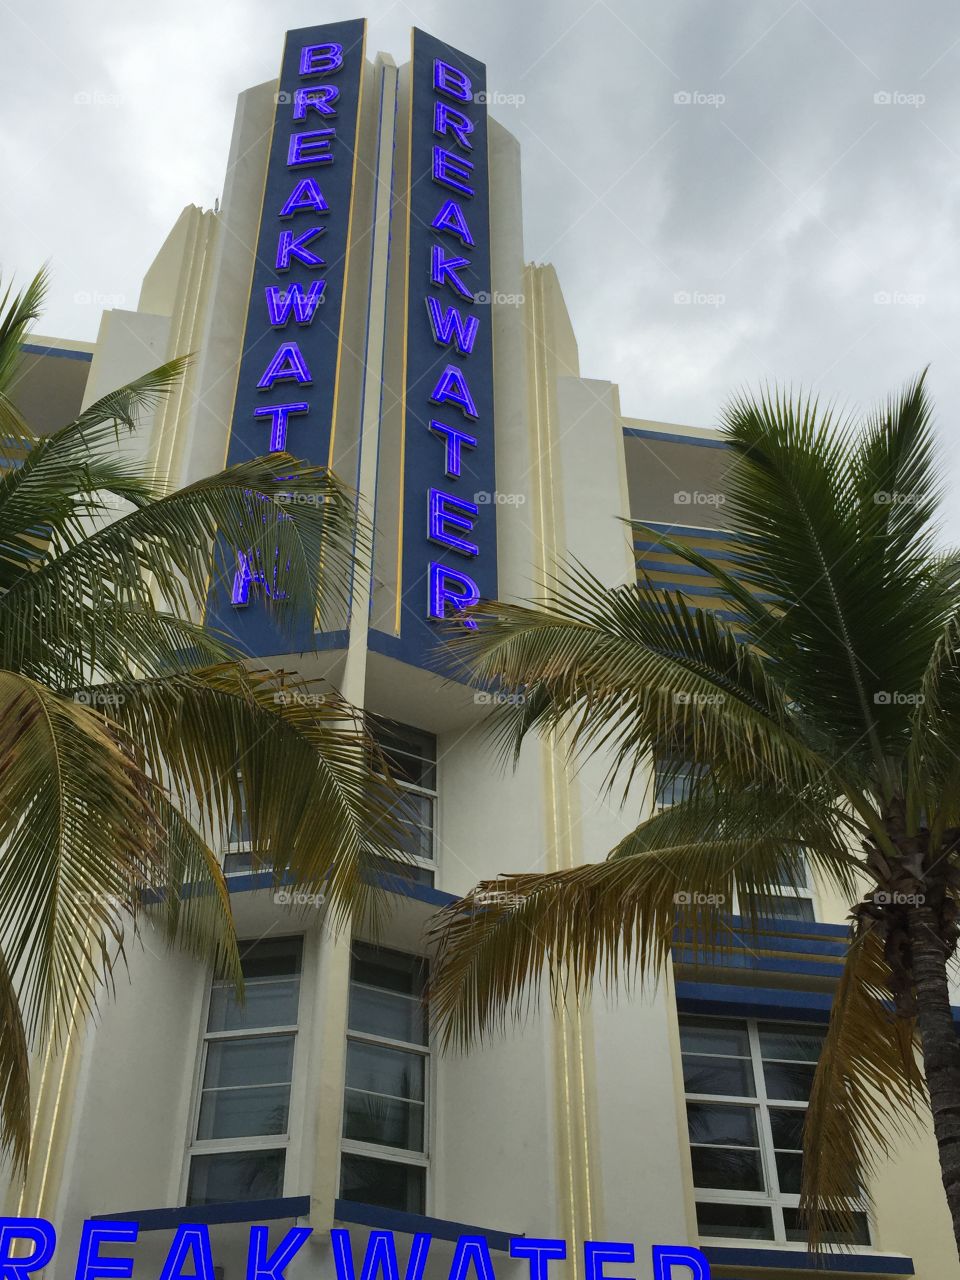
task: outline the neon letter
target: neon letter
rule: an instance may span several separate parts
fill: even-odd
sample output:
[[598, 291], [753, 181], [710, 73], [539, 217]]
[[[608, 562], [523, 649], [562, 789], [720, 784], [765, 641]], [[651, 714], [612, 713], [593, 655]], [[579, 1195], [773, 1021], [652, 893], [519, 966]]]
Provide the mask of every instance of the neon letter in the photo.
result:
[[472, 449], [477, 446], [477, 438], [462, 430], [447, 425], [437, 420], [431, 420], [429, 430], [441, 438], [445, 440], [445, 473], [448, 477], [457, 478], [461, 475], [461, 447]]
[[653, 1280], [672, 1280], [674, 1266], [686, 1267], [691, 1272], [691, 1280], [710, 1280], [711, 1273], [709, 1261], [699, 1249], [689, 1246], [669, 1246], [653, 1245], [652, 1252]]
[[326, 281], [318, 280], [313, 283], [305, 296], [300, 283], [292, 283], [287, 291], [281, 291], [275, 286], [265, 286], [265, 297], [270, 324], [274, 327], [285, 327], [292, 311], [298, 324], [304, 325], [312, 322], [317, 307], [321, 303]]
[[271, 1255], [267, 1257], [266, 1252], [269, 1239], [269, 1228], [265, 1226], [250, 1226], [246, 1280], [284, 1280], [283, 1274], [286, 1267], [312, 1233], [312, 1227], [292, 1227]]
[[279, 211], [278, 217], [282, 218], [289, 217], [302, 210], [308, 209], [318, 212], [327, 212], [329, 207], [315, 177], [305, 177], [297, 183]]
[[472, 161], [457, 156], [438, 145], [433, 146], [432, 176], [434, 181], [459, 191], [471, 197], [474, 195], [474, 188], [468, 185], [466, 180], [470, 178], [474, 166]]
[[294, 381], [305, 386], [312, 382], [312, 376], [298, 345], [295, 341], [281, 343], [257, 384], [258, 389], [269, 389], [278, 381]]
[[449, 403], [457, 405], [466, 416], [475, 419], [479, 416], [463, 372], [454, 365], [448, 365], [442, 373], [430, 397], [432, 402], [438, 404]]
[[324, 85], [311, 88], [297, 88], [294, 92], [294, 99], [293, 118], [298, 121], [306, 118], [307, 111], [312, 109], [322, 116], [335, 117], [337, 113], [332, 104], [340, 97], [340, 89], [334, 85]]
[[[136, 1240], [139, 1228], [135, 1221], [109, 1223], [85, 1221], [82, 1228], [76, 1271], [76, 1280], [96, 1280], [101, 1277], [116, 1280], [128, 1280], [133, 1274], [134, 1263], [132, 1258], [102, 1258], [99, 1253], [99, 1244], [104, 1243], [128, 1243]], [[4, 1265], [4, 1276], [8, 1271]]]
[[[361, 1280], [375, 1280], [378, 1272], [382, 1272], [384, 1280], [399, 1280], [399, 1270], [393, 1231], [375, 1230], [370, 1232], [361, 1271]], [[331, 1237], [337, 1280], [355, 1280], [355, 1273], [350, 1246], [349, 1231], [341, 1229], [332, 1229]], [[422, 1280], [423, 1273], [431, 1240], [430, 1233], [415, 1233], [405, 1275], [405, 1280]]]
[[[456, 610], [461, 610], [479, 602], [480, 596], [478, 587], [469, 576], [437, 562], [430, 562], [428, 569], [428, 618], [442, 620], [447, 616], [445, 607], [449, 604]], [[476, 629], [477, 623], [472, 619], [468, 618], [463, 620], [465, 626], [470, 629]]]
[[461, 112], [442, 101], [436, 101], [434, 112], [434, 134], [441, 137], [445, 136], [448, 132], [452, 134], [459, 145], [468, 150], [472, 150], [472, 144], [469, 139], [469, 135], [473, 132], [474, 124]]
[[343, 52], [343, 46], [338, 43], [324, 43], [316, 45], [310, 45], [301, 47], [299, 73], [301, 77], [330, 74], [341, 69], [344, 63]]
[[586, 1280], [611, 1280], [603, 1273], [603, 1266], [605, 1262], [632, 1264], [635, 1260], [635, 1250], [633, 1244], [626, 1243], [585, 1241], [584, 1246], [584, 1255]]
[[426, 303], [434, 339], [439, 345], [450, 345], [451, 341], [455, 342], [457, 351], [462, 355], [466, 356], [472, 353], [479, 326], [479, 320], [474, 316], [465, 317], [452, 306], [447, 306], [445, 312], [440, 302], [432, 296], [427, 296]]
[[434, 90], [458, 101], [467, 102], [472, 101], [472, 83], [469, 77], [463, 72], [449, 64], [439, 59], [434, 59], [433, 85]]
[[458, 529], [468, 533], [472, 531], [478, 512], [477, 505], [467, 500], [448, 495], [432, 487], [428, 491], [428, 539], [471, 557], [480, 553], [478, 545], [459, 536], [450, 529]]
[[276, 271], [289, 270], [291, 259], [295, 258], [307, 266], [314, 267], [325, 265], [325, 260], [307, 246], [308, 242], [325, 232], [325, 226], [314, 226], [295, 237], [292, 231], [283, 230], [279, 233], [275, 265]]
[[[45, 1219], [28, 1217], [0, 1217], [0, 1275], [5, 1280], [25, 1280], [29, 1274], [42, 1268], [53, 1258], [56, 1244], [56, 1234], [53, 1225]], [[10, 1257], [11, 1245], [18, 1239], [31, 1241], [35, 1248], [29, 1257], [15, 1258]], [[136, 1224], [129, 1223], [122, 1225], [133, 1228], [134, 1236], [123, 1239], [136, 1238]], [[84, 1233], [88, 1224], [84, 1223]]]
[[445, 284], [449, 284], [459, 295], [472, 302], [474, 301], [474, 295], [457, 274], [458, 270], [470, 265], [469, 259], [461, 257], [447, 257], [442, 245], [432, 245], [431, 250], [431, 260], [430, 277], [431, 283], [441, 287]]
[[[178, 1226], [159, 1279], [160, 1280], [199, 1280], [214, 1280], [214, 1268], [207, 1225], [184, 1224]], [[188, 1256], [192, 1254], [192, 1273], [185, 1274], [183, 1268]]]
[[449, 232], [454, 235], [467, 247], [473, 247], [475, 242], [467, 224], [464, 212], [454, 199], [449, 199], [444, 203], [431, 224], [431, 228], [438, 232]]
[[516, 1258], [525, 1258], [529, 1260], [530, 1280], [547, 1280], [548, 1261], [552, 1259], [563, 1260], [567, 1255], [566, 1244], [564, 1240], [545, 1238], [525, 1238], [511, 1238], [510, 1245], [510, 1256]]
[[288, 148], [287, 168], [308, 166], [308, 165], [333, 163], [334, 159], [331, 149], [332, 142], [335, 137], [335, 129], [329, 128], [294, 134], [290, 136]]
[[271, 417], [271, 431], [269, 447], [269, 451], [283, 451], [286, 447], [286, 439], [290, 415], [309, 412], [309, 404], [305, 402], [292, 402], [278, 405], [257, 407], [254, 411], [254, 417]]

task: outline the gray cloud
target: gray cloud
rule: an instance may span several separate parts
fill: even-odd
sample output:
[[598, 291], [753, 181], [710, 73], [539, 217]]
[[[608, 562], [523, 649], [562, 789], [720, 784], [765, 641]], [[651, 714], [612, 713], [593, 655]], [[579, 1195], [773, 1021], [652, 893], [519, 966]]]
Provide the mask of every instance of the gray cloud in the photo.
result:
[[[556, 264], [580, 342], [584, 373], [618, 381], [627, 414], [708, 425], [732, 388], [769, 379], [805, 384], [851, 403], [870, 404], [928, 362], [945, 452], [958, 453], [960, 276], [960, 12], [943, 0], [908, 6], [894, 0], [678, 0], [668, 5], [622, 0], [490, 0], [467, 11], [431, 0], [367, 5], [371, 45], [406, 59], [411, 25], [424, 27], [487, 61], [490, 87], [525, 100], [492, 111], [523, 142], [526, 254]], [[290, 0], [194, 3], [162, 0], [147, 6], [49, 1], [42, 7], [2, 5], [0, 161], [10, 180], [2, 211], [2, 267], [23, 277], [51, 257], [55, 276], [44, 330], [70, 337], [93, 337], [102, 305], [135, 306], [141, 277], [180, 209], [190, 201], [209, 206], [220, 191], [237, 91], [276, 74], [284, 29], [363, 12]]]

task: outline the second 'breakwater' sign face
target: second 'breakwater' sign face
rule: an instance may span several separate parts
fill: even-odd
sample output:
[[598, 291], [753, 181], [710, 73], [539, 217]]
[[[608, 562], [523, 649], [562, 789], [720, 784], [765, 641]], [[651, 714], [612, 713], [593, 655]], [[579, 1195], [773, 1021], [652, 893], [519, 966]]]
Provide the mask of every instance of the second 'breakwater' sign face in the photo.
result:
[[[343, 330], [343, 300], [354, 193], [366, 22], [360, 19], [287, 32], [282, 62], [227, 462], [231, 464], [283, 449], [315, 465], [331, 465]], [[284, 599], [283, 566], [264, 554], [237, 547], [227, 552], [230, 562], [220, 566], [229, 582], [229, 604], [219, 600], [210, 618], [233, 633], [245, 650], [257, 656], [314, 647], [314, 612], [306, 603], [288, 602], [296, 614], [281, 627], [265, 606], [269, 597]]]
[[485, 65], [420, 30], [414, 30], [411, 64], [409, 221], [407, 281], [407, 341], [404, 393], [402, 507], [399, 588], [395, 630], [400, 634], [399, 657], [417, 665], [429, 665], [438, 639], [437, 624], [481, 598], [495, 598], [497, 592], [492, 321], [486, 78]]

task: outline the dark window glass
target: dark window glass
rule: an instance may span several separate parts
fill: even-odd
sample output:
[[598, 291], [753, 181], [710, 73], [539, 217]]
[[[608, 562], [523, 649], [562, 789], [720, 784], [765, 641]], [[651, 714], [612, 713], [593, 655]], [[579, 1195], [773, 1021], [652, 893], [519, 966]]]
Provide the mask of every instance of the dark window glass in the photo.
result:
[[243, 1152], [195, 1155], [191, 1162], [187, 1201], [188, 1206], [277, 1198], [283, 1195], [284, 1150], [259, 1150]]
[[697, 1202], [698, 1233], [704, 1237], [755, 1239], [773, 1239], [772, 1213], [770, 1209], [762, 1206], [735, 1204], [721, 1204]]
[[687, 1093], [697, 1093], [746, 1097], [752, 1096], [754, 1092], [753, 1071], [750, 1060], [704, 1056], [684, 1053], [682, 1058], [685, 1089]]
[[436, 790], [436, 768], [437, 748], [435, 736], [419, 729], [371, 715], [367, 721], [368, 731], [378, 744], [394, 777], [410, 785], [432, 790]]
[[742, 1023], [730, 1021], [684, 1018], [680, 1027], [681, 1046], [684, 1052], [750, 1058], [749, 1038], [746, 1026]]
[[687, 1107], [689, 1133], [691, 1142], [703, 1144], [717, 1143], [728, 1146], [758, 1147], [756, 1111], [753, 1107], [727, 1106], [688, 1102]]
[[759, 1024], [759, 1039], [762, 1059], [769, 1060], [816, 1063], [822, 1049], [825, 1033], [817, 1029], [800, 1026], [796, 1027], [789, 1024]]
[[423, 958], [355, 942], [352, 952], [350, 1001], [348, 1020], [349, 1029], [412, 1043], [425, 1044], [427, 1040], [427, 1026], [423, 995], [427, 974], [426, 963]]
[[[758, 895], [753, 900], [755, 905], [754, 909], [756, 916], [804, 922], [814, 922], [816, 918], [811, 898], [798, 897], [790, 893], [783, 894]], [[751, 916], [750, 901], [746, 900], [741, 903], [742, 915]]]
[[425, 1170], [421, 1167], [345, 1153], [341, 1161], [341, 1177], [340, 1196], [345, 1199], [410, 1213], [423, 1214], [425, 1210]]
[[[868, 1221], [865, 1213], [854, 1213], [854, 1229], [852, 1233], [843, 1234], [835, 1232], [824, 1232], [822, 1239], [825, 1244], [848, 1245], [870, 1245]], [[787, 1241], [795, 1242], [806, 1242], [806, 1228], [801, 1225], [798, 1208], [784, 1208], [784, 1222]]]
[[815, 1071], [815, 1064], [769, 1062], [764, 1061], [764, 1077], [767, 1096], [773, 1100], [796, 1101], [808, 1101]]
[[765, 1191], [762, 1164], [759, 1150], [716, 1147], [699, 1147], [694, 1145], [690, 1147], [695, 1187], [702, 1189], [724, 1189], [761, 1192]]

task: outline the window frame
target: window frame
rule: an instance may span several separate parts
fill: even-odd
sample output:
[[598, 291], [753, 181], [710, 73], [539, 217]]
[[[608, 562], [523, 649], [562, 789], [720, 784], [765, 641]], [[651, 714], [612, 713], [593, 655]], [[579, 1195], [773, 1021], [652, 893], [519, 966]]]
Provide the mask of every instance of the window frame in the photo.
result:
[[[750, 1062], [754, 1081], [754, 1094], [750, 1096], [688, 1092], [683, 1081], [682, 1046], [681, 1040], [681, 1085], [684, 1103], [683, 1111], [690, 1172], [692, 1199], [696, 1214], [696, 1203], [721, 1204], [769, 1209], [773, 1228], [773, 1236], [724, 1236], [700, 1235], [700, 1241], [742, 1247], [761, 1247], [768, 1245], [786, 1249], [804, 1249], [803, 1243], [787, 1239], [783, 1210], [798, 1208], [799, 1194], [780, 1191], [770, 1110], [793, 1110], [806, 1114], [808, 1101], [773, 1099], [768, 1095], [763, 1067], [764, 1061], [795, 1061], [786, 1059], [763, 1058], [760, 1041], [761, 1029], [795, 1025], [798, 1030], [826, 1031], [822, 1024], [798, 1021], [794, 1024], [774, 1018], [747, 1018], [735, 1016], [684, 1014], [681, 1010], [677, 1028], [682, 1029], [685, 1019], [697, 1022], [736, 1023], [747, 1028], [749, 1059], [736, 1059]], [[755, 1114], [760, 1162], [764, 1185], [763, 1192], [718, 1188], [700, 1188], [695, 1185], [692, 1163], [693, 1148], [710, 1145], [692, 1141], [687, 1118], [687, 1103], [748, 1108]], [[851, 1252], [873, 1253], [876, 1234], [871, 1207], [866, 1202], [855, 1207], [866, 1219], [869, 1244], [845, 1244], [840, 1247]], [[708, 1054], [697, 1055], [728, 1060], [735, 1055]]]
[[[422, 1045], [375, 1033], [353, 1030], [349, 1024], [349, 1001], [354, 980], [352, 975], [353, 945], [357, 944], [403, 955], [429, 965], [427, 957], [415, 952], [370, 943], [355, 938], [351, 946], [351, 970], [348, 982], [348, 1008], [345, 1032], [344, 1073], [341, 1107], [340, 1153], [416, 1167], [424, 1169], [424, 1215], [431, 1212], [431, 1155], [434, 1127], [433, 1109], [435, 1096], [435, 1058], [428, 1019], [426, 1026], [426, 1041]], [[419, 1151], [349, 1138], [345, 1136], [346, 1113], [345, 1101], [348, 1085], [346, 1075], [346, 1055], [351, 1041], [417, 1053], [424, 1059], [423, 1140], [423, 1150]], [[412, 1000], [417, 998], [368, 983], [357, 983], [369, 989]], [[342, 1183], [342, 1162], [338, 1162], [338, 1196]]]
[[[257, 1028], [211, 1032], [207, 1030], [216, 979], [209, 974], [201, 1011], [199, 1044], [197, 1053], [180, 1190], [180, 1202], [186, 1205], [189, 1188], [191, 1168], [194, 1157], [283, 1149], [284, 1167], [281, 1195], [293, 1194], [290, 1190], [292, 1169], [300, 1150], [300, 1130], [295, 1130], [293, 1115], [302, 1113], [302, 1088], [304, 1073], [300, 1064], [305, 1049], [302, 1048], [307, 990], [307, 961], [308, 939], [304, 933], [269, 934], [271, 940], [300, 939], [301, 949], [296, 1023]], [[266, 1038], [293, 1034], [294, 1038], [289, 1091], [287, 1128], [284, 1134], [242, 1136], [235, 1138], [202, 1139], [197, 1137], [209, 1048], [210, 1044], [233, 1039]], [[264, 939], [240, 940], [241, 955], [244, 948]]]
[[[389, 761], [391, 753], [409, 756], [412, 760], [424, 760], [432, 767], [434, 779], [433, 788], [406, 780], [391, 769], [391, 775], [398, 789], [428, 798], [432, 806], [432, 821], [430, 830], [431, 859], [418, 854], [406, 854], [418, 868], [432, 873], [434, 887], [440, 872], [439, 859], [439, 774], [440, 766], [437, 736], [428, 729], [368, 712], [366, 726], [368, 732]], [[419, 754], [416, 750], [403, 750], [382, 742], [378, 735], [378, 729], [402, 738], [405, 733], [423, 735], [433, 741], [433, 757]], [[403, 867], [397, 867], [394, 873], [403, 875]], [[394, 868], [386, 868], [389, 873]]]

